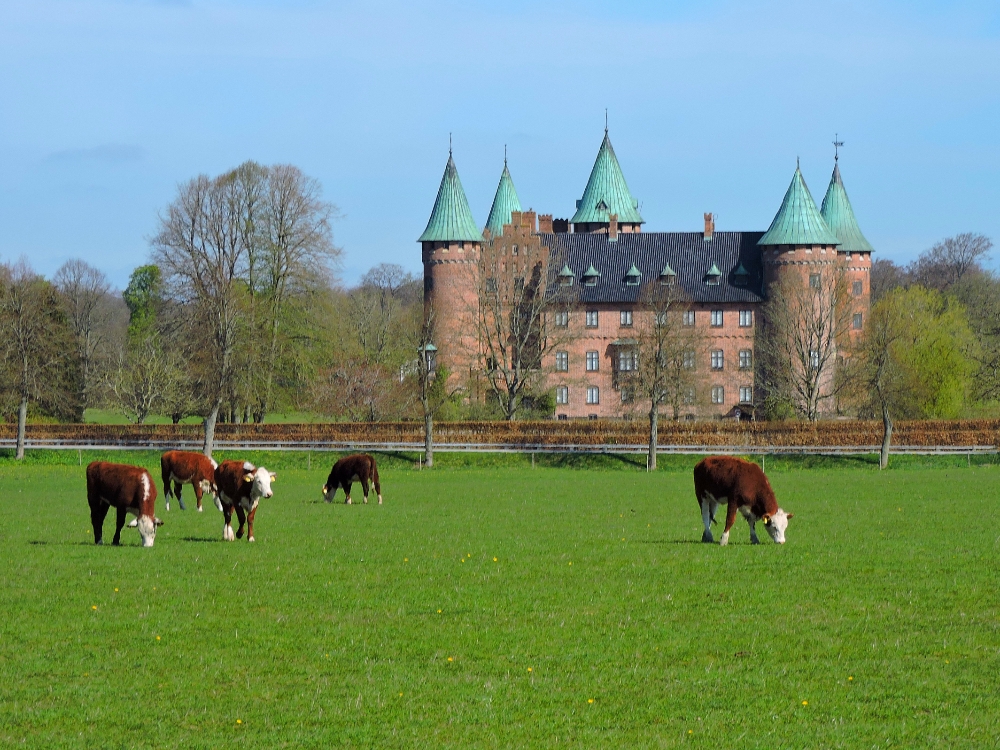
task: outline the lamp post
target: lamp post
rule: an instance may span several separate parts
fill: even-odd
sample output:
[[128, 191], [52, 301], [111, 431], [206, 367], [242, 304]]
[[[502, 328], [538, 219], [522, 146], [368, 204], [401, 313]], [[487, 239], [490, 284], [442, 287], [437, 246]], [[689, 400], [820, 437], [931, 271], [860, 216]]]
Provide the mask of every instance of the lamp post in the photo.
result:
[[430, 469], [433, 465], [433, 410], [430, 401], [430, 388], [431, 374], [436, 370], [436, 357], [437, 347], [430, 342], [426, 342], [417, 347], [420, 368], [419, 377], [420, 396], [424, 417], [425, 436], [424, 463]]

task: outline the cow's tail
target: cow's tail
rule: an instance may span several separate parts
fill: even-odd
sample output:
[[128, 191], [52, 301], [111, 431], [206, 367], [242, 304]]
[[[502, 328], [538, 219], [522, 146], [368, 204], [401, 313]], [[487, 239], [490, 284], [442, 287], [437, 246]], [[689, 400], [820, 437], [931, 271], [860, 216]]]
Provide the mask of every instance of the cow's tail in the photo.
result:
[[171, 491], [170, 486], [171, 472], [171, 468], [165, 454], [161, 456], [161, 474], [163, 485], [165, 508], [166, 512], [170, 510], [170, 505]]
[[380, 481], [376, 462], [374, 456], [369, 456], [373, 486], [377, 494], [379, 503], [382, 504], [382, 497], [380, 485]]

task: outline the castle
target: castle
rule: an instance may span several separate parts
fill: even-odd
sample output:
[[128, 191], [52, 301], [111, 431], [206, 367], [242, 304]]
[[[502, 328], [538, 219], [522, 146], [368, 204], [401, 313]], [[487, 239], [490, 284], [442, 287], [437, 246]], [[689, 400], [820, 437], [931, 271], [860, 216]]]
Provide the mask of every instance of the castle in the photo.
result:
[[559, 273], [549, 272], [549, 282], [578, 285], [570, 314], [546, 324], [562, 325], [572, 332], [565, 345], [542, 362], [546, 388], [555, 394], [557, 418], [615, 418], [628, 413], [617, 375], [629, 363], [621, 351], [633, 324], [641, 287], [652, 280], [679, 285], [690, 305], [683, 324], [694, 326], [703, 341], [697, 366], [706, 396], [686, 410], [688, 415], [706, 418], [751, 414], [759, 399], [755, 375], [755, 342], [768, 292], [783, 280], [814, 286], [823, 268], [835, 268], [844, 276], [849, 294], [851, 334], [862, 331], [870, 305], [871, 247], [858, 226], [840, 174], [838, 159], [822, 205], [818, 209], [798, 168], [767, 231], [715, 231], [713, 214], [705, 213], [701, 232], [644, 232], [638, 201], [631, 195], [606, 129], [594, 166], [572, 219], [559, 219], [522, 210], [506, 161], [484, 231], [474, 221], [451, 152], [426, 229], [418, 240], [422, 246], [425, 303], [435, 308], [438, 357], [454, 375], [474, 367], [467, 353], [476, 349], [476, 326], [469, 321], [467, 311], [475, 307], [478, 290], [472, 275], [489, 238], [508, 238], [516, 255], [518, 242], [533, 240], [558, 255]]

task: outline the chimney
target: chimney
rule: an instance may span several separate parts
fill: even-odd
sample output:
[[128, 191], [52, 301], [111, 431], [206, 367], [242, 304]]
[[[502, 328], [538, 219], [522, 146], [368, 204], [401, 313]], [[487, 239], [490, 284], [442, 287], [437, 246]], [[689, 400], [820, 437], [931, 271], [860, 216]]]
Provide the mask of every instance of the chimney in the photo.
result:
[[616, 242], [618, 238], [618, 218], [617, 214], [610, 214], [609, 219], [610, 220], [608, 232], [610, 242]]
[[521, 227], [533, 233], [536, 231], [536, 214], [531, 208], [529, 210], [521, 213]]
[[543, 214], [538, 216], [538, 232], [541, 234], [549, 234], [553, 233], [553, 219], [552, 215], [547, 215]]
[[713, 239], [714, 229], [714, 217], [713, 213], [704, 213], [704, 240], [709, 241]]

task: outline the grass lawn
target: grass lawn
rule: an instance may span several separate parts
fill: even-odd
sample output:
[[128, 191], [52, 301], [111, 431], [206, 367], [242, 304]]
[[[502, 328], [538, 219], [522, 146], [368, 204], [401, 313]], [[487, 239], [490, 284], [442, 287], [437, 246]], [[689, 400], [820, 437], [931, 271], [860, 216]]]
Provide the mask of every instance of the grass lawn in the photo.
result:
[[[75, 454], [35, 453], [24, 466], [0, 458], [0, 747], [423, 747], [980, 748], [1000, 745], [997, 560], [1000, 544], [991, 513], [1000, 487], [1000, 467], [965, 467], [966, 458], [877, 472], [866, 462], [767, 461], [781, 505], [794, 514], [786, 545], [749, 546], [747, 524], [740, 518], [727, 548], [703, 544], [690, 473], [695, 457], [665, 458], [666, 470], [648, 475], [629, 462], [602, 458], [604, 468], [529, 466], [521, 459], [440, 459], [446, 467], [419, 473], [403, 458], [382, 462], [384, 505], [327, 505], [319, 500], [329, 461], [297, 454], [274, 457], [265, 465], [278, 472], [274, 498], [262, 502], [255, 525], [257, 543], [221, 541], [222, 517], [210, 503], [203, 514], [175, 509], [166, 514], [153, 549], [141, 549], [136, 531], [125, 530], [123, 548], [93, 546], [83, 476]], [[158, 455], [114, 453], [110, 459], [141, 461], [157, 474]]]

